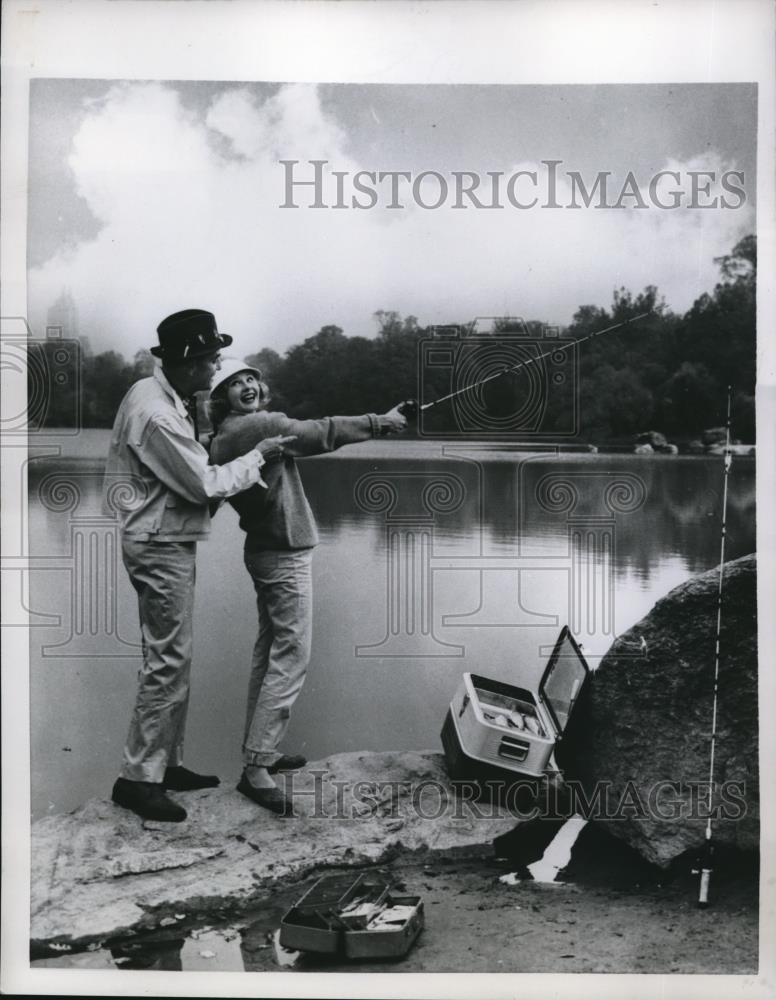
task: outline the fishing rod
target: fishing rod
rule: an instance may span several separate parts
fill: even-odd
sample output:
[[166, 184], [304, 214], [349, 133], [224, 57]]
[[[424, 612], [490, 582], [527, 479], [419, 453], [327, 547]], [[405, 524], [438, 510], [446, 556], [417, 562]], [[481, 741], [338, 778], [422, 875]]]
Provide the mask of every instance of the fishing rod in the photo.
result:
[[712, 805], [717, 727], [718, 689], [720, 654], [720, 640], [722, 613], [722, 604], [726, 535], [726, 518], [729, 474], [732, 462], [730, 445], [731, 405], [731, 387], [727, 386], [727, 395], [726, 438], [724, 457], [724, 478], [722, 508], [721, 539], [717, 602], [714, 679], [709, 776], [709, 811], [705, 832], [705, 843], [700, 866], [699, 906], [704, 907], [708, 905], [708, 895], [713, 863], [712, 820]]
[[482, 379], [447, 394], [433, 401], [420, 405], [417, 400], [409, 400], [400, 405], [401, 412], [408, 416], [418, 412], [427, 410], [466, 392], [471, 391], [489, 382], [537, 363], [559, 351], [565, 352], [595, 338], [626, 326], [650, 315], [655, 310], [649, 310], [626, 320], [590, 334], [570, 343], [559, 346], [555, 346], [537, 356], [505, 368]]

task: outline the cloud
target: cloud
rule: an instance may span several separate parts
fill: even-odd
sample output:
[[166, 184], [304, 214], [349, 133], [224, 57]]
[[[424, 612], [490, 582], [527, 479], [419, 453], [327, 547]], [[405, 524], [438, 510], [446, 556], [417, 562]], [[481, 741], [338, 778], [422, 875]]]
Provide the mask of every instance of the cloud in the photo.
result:
[[[251, 88], [237, 85], [220, 91], [203, 112], [186, 107], [175, 85], [121, 83], [92, 105], [73, 140], [69, 163], [77, 189], [102, 225], [98, 236], [52, 258], [29, 274], [30, 311], [34, 329], [43, 328], [47, 308], [67, 286], [77, 302], [82, 333], [90, 336], [94, 350], [117, 348], [127, 355], [155, 341], [154, 327], [165, 314], [191, 305], [211, 308], [243, 354], [268, 345], [282, 351], [328, 323], [338, 323], [350, 334], [373, 335], [372, 312], [383, 307], [417, 315], [422, 322], [453, 322], [479, 315], [510, 313], [564, 323], [582, 303], [609, 305], [613, 288], [623, 285], [636, 291], [655, 283], [675, 310], [682, 311], [718, 280], [713, 258], [727, 251], [752, 224], [752, 210], [579, 209], [425, 210], [404, 196], [405, 210], [284, 209], [284, 171], [278, 160], [296, 159], [310, 176], [309, 160], [322, 159], [347, 175], [346, 199], [350, 199], [352, 175], [364, 168], [352, 155], [350, 139], [312, 85], [285, 85], [261, 102]], [[685, 176], [689, 169], [726, 170], [733, 166], [710, 154], [703, 161], [665, 164]], [[516, 163], [514, 170], [536, 170], [543, 187], [547, 170], [539, 163]], [[557, 201], [566, 204], [571, 196], [568, 178], [560, 176]], [[431, 177], [421, 186], [422, 197], [433, 201], [436, 182]], [[325, 201], [336, 202], [335, 178], [327, 177]]]

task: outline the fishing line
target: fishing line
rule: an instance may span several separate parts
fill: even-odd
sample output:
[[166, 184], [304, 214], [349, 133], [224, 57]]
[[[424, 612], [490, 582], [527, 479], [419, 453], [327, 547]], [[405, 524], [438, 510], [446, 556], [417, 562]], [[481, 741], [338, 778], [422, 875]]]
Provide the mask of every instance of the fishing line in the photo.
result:
[[720, 640], [722, 613], [723, 579], [725, 558], [728, 481], [732, 460], [730, 447], [731, 403], [731, 386], [727, 387], [726, 438], [724, 456], [724, 473], [720, 554], [717, 603], [715, 654], [710, 760], [708, 784], [709, 788], [709, 810], [705, 833], [705, 853], [701, 864], [699, 898], [699, 905], [704, 906], [708, 905], [708, 893], [712, 867], [713, 846], [712, 841], [712, 809], [717, 725], [719, 668], [720, 658]]
[[[465, 392], [471, 391], [483, 385], [508, 374], [516, 372], [559, 352], [565, 352], [595, 338], [614, 331], [646, 317], [650, 315], [654, 310], [649, 310], [626, 320], [561, 346], [554, 346], [545, 352], [529, 359], [518, 363], [454, 391], [431, 402], [416, 407], [421, 411], [425, 411]], [[402, 404], [407, 406], [410, 410], [409, 404]]]

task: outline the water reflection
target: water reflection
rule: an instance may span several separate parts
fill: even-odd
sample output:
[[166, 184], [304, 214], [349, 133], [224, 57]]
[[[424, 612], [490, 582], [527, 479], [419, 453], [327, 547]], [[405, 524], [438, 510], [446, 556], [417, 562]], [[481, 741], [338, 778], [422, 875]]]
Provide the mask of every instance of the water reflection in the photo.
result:
[[181, 952], [186, 942], [183, 938], [154, 942], [134, 943], [112, 947], [110, 953], [117, 967], [126, 970], [147, 970], [182, 971], [183, 967], [181, 956]]
[[[627, 478], [641, 482], [645, 501], [634, 512], [616, 517], [618, 546], [616, 573], [624, 575], [634, 570], [647, 581], [666, 556], [678, 555], [685, 560], [689, 575], [710, 567], [718, 555], [724, 466], [719, 459], [678, 456], [664, 459], [625, 455], [575, 456], [517, 455], [507, 460], [474, 458], [462, 453], [458, 459], [441, 459], [433, 463], [433, 469], [455, 474], [465, 485], [465, 499], [457, 510], [436, 517], [438, 552], [451, 543], [482, 540], [485, 552], [502, 553], [519, 546], [524, 553], [536, 546], [547, 552], [547, 541], [562, 543], [570, 511], [537, 501], [536, 494], [541, 480], [552, 474], [575, 485], [579, 495], [572, 516], [594, 518], [613, 513], [605, 504], [604, 490]], [[335, 539], [364, 523], [382, 524], [381, 517], [361, 510], [352, 498], [355, 485], [364, 470], [364, 460], [336, 458], [337, 489], [332, 490], [325, 476], [317, 474], [317, 463], [307, 463], [302, 474], [321, 526]], [[755, 534], [755, 462], [742, 458], [734, 463], [728, 498], [728, 558], [736, 558], [753, 550]], [[394, 470], [388, 463], [370, 463], [388, 478]]]
[[[288, 732], [287, 745], [313, 759], [341, 751], [439, 747], [439, 731], [447, 704], [465, 669], [517, 684], [531, 681], [562, 625], [575, 620], [588, 658], [601, 656], [613, 638], [641, 618], [661, 596], [690, 575], [713, 567], [718, 559], [723, 462], [706, 458], [611, 456], [480, 455], [461, 451], [432, 461], [336, 457], [302, 462], [302, 473], [323, 537], [314, 561], [315, 612], [313, 661]], [[66, 470], [39, 460], [31, 463], [29, 533], [34, 569], [30, 572], [31, 646], [32, 787], [34, 815], [73, 808], [88, 797], [107, 795], [116, 774], [133, 695], [138, 659], [136, 601], [119, 561], [116, 527], [99, 516], [100, 466], [70, 462]], [[227, 507], [215, 518], [211, 540], [200, 547], [195, 614], [195, 656], [187, 754], [192, 765], [219, 773], [226, 782], [240, 775], [239, 742], [255, 621], [252, 586], [242, 564], [242, 536], [233, 511]], [[755, 471], [752, 459], [733, 461], [728, 502], [728, 559], [755, 549]], [[388, 483], [382, 500], [374, 491], [376, 482]]]

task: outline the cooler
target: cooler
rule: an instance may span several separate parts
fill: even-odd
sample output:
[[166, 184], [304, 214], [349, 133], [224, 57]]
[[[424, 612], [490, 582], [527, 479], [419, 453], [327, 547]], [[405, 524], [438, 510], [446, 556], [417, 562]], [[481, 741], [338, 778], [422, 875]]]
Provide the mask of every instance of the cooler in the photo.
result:
[[518, 687], [477, 674], [465, 673], [449, 707], [441, 736], [450, 777], [458, 780], [498, 777], [520, 777], [541, 778], [548, 769], [555, 745], [561, 738], [589, 671], [580, 649], [566, 625], [562, 630], [545, 668], [540, 675], [541, 664], [537, 665], [538, 682], [535, 687]]

